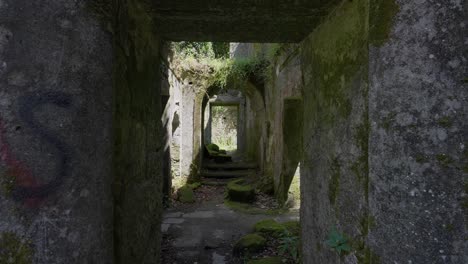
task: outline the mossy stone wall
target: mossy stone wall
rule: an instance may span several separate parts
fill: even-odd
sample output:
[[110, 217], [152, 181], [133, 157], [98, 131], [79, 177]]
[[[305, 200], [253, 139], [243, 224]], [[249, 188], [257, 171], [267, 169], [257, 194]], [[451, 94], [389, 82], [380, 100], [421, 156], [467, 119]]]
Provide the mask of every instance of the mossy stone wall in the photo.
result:
[[301, 57], [304, 82], [304, 111], [303, 150], [304, 158], [301, 168], [301, 187], [302, 191], [301, 212], [303, 259], [304, 263], [340, 263], [340, 256], [329, 248], [324, 242], [332, 229], [335, 228], [355, 241], [354, 250], [343, 259], [345, 264], [354, 257], [360, 262], [365, 257], [367, 225], [362, 226], [360, 222], [368, 217], [368, 150], [367, 146], [368, 134], [368, 30], [369, 2], [365, 0], [342, 1], [336, 8], [313, 32], [308, 38], [301, 43]]
[[115, 66], [114, 99], [114, 134], [115, 138], [114, 153], [114, 239], [115, 263], [159, 263], [160, 237], [160, 225], [162, 210], [162, 187], [163, 183], [162, 168], [162, 161], [163, 131], [161, 123], [160, 70], [160, 40], [156, 34], [157, 30], [154, 26], [149, 10], [150, 5], [144, 1], [132, 0], [123, 0], [119, 2], [114, 40], [116, 62]]

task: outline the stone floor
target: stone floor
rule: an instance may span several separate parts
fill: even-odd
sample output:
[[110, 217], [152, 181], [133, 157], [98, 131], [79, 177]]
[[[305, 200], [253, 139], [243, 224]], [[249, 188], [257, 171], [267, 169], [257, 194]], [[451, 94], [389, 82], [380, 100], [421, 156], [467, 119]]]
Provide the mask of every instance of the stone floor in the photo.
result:
[[265, 219], [272, 218], [280, 222], [294, 220], [298, 220], [299, 216], [297, 211], [290, 212], [282, 215], [276, 216], [256, 214], [257, 215], [245, 214], [231, 210], [224, 205], [222, 199], [217, 201], [209, 201], [198, 204], [188, 208], [180, 209], [170, 209], [165, 212], [163, 222], [161, 227], [164, 235], [163, 247], [163, 264], [223, 264], [244, 263], [236, 260], [232, 257], [232, 246], [241, 236], [251, 232], [254, 224], [259, 221]]

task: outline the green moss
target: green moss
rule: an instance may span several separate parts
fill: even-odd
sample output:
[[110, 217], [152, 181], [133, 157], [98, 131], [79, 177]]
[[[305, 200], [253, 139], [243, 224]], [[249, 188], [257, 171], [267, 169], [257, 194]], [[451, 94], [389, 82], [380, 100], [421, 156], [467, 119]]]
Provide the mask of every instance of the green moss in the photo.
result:
[[1, 185], [0, 186], [5, 195], [10, 196], [12, 193], [15, 186], [16, 180], [16, 178], [11, 170], [7, 170], [4, 172], [0, 173], [0, 181]]
[[367, 237], [369, 230], [373, 228], [375, 225], [375, 220], [373, 216], [372, 216], [368, 213], [367, 213], [361, 218], [360, 222], [361, 230], [361, 235], [363, 238], [364, 239]]
[[424, 163], [428, 162], [428, 160], [427, 156], [426, 156], [423, 154], [419, 154], [421, 153], [417, 154], [416, 153], [415, 158], [416, 162], [420, 163]]
[[357, 146], [359, 146], [361, 153], [358, 158], [351, 167], [352, 170], [355, 174], [360, 182], [362, 183], [364, 192], [366, 196], [366, 200], [368, 198], [369, 182], [369, 161], [368, 163], [369, 155], [369, 142], [370, 124], [368, 118], [368, 114], [366, 110], [363, 119], [363, 123], [356, 128], [355, 138]]
[[374, 45], [379, 46], [383, 45], [389, 38], [393, 26], [394, 18], [399, 12], [400, 8], [396, 0], [370, 0], [369, 29], [369, 38], [370, 42]]
[[206, 147], [208, 150], [208, 151], [219, 152], [220, 150], [219, 146], [213, 143], [209, 144], [207, 144]]
[[446, 128], [450, 128], [452, 125], [452, 120], [448, 117], [443, 117], [437, 120], [437, 121], [439, 125]]
[[367, 28], [368, 22], [368, 3], [364, 0], [357, 0], [353, 1], [343, 1], [340, 7], [335, 10], [311, 35], [304, 43], [302, 49], [302, 56], [306, 62], [315, 65], [310, 68], [305, 80], [306, 84], [314, 85], [313, 90], [309, 96], [313, 99], [305, 107], [305, 113], [313, 113], [314, 121], [322, 126], [331, 125], [349, 117], [354, 108], [352, 102], [355, 94], [351, 87], [355, 86], [355, 82], [360, 74], [367, 77], [368, 53], [368, 32]]
[[266, 239], [262, 236], [257, 234], [249, 234], [244, 236], [239, 240], [238, 240], [234, 246], [234, 252], [237, 254], [249, 253], [253, 253], [257, 252], [265, 247], [266, 243]]
[[329, 183], [329, 192], [328, 194], [330, 203], [334, 205], [338, 196], [339, 192], [340, 172], [341, 167], [337, 158], [334, 158], [331, 163], [330, 168], [331, 177]]
[[227, 185], [227, 198], [232, 201], [247, 203], [248, 203], [252, 202], [255, 198], [255, 191], [252, 185], [248, 184], [244, 179], [235, 179], [237, 180], [230, 181]]
[[380, 264], [381, 262], [380, 257], [376, 254], [369, 248], [368, 247], [364, 247], [364, 248], [356, 252], [356, 256], [358, 260], [358, 264]]
[[283, 262], [281, 258], [277, 257], [268, 257], [264, 258], [255, 260], [251, 260], [246, 263], [248, 264], [282, 264]]
[[300, 222], [298, 221], [288, 221], [283, 223], [282, 222], [282, 226], [290, 233], [295, 236], [300, 236], [301, 230]]
[[0, 264], [9, 264], [13, 263], [18, 264], [31, 264], [33, 256], [33, 250], [30, 243], [26, 242], [18, 237], [15, 233], [7, 232], [3, 232], [0, 237]]
[[194, 193], [192, 188], [190, 186], [186, 185], [180, 188], [179, 189], [177, 193], [178, 195], [178, 200], [183, 203], [194, 203], [195, 201]]
[[255, 232], [268, 234], [269, 235], [274, 235], [272, 236], [280, 235], [285, 229], [285, 227], [281, 224], [272, 219], [268, 219], [257, 222], [254, 227]]
[[453, 162], [453, 160], [448, 155], [444, 154], [439, 154], [435, 156], [440, 166], [445, 167], [443, 168], [448, 168]]

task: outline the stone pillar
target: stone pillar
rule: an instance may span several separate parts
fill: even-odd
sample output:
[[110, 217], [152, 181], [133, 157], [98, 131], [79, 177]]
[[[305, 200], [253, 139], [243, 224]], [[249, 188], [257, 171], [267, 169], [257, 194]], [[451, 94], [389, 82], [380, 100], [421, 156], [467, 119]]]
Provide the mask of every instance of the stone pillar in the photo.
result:
[[112, 173], [112, 111], [113, 107], [112, 84], [113, 50], [111, 34], [104, 30], [100, 14], [91, 12], [92, 7], [84, 5], [87, 1], [64, 0], [58, 1], [0, 0], [0, 249], [0, 259], [9, 260], [8, 254], [13, 253], [13, 263], [37, 263], [41, 264], [76, 263], [113, 263], [113, 203], [111, 191]]

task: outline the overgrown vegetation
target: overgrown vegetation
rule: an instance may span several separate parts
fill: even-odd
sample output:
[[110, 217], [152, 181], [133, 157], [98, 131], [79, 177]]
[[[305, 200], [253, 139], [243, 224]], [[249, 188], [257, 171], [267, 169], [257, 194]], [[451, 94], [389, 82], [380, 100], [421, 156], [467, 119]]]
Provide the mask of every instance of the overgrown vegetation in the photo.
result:
[[278, 250], [279, 254], [283, 256], [287, 256], [289, 258], [294, 262], [292, 263], [299, 263], [300, 257], [300, 237], [286, 229], [287, 230], [284, 230], [280, 237]]
[[[281, 223], [271, 219], [267, 219], [256, 223], [254, 227], [255, 233], [247, 235], [246, 237], [256, 237], [259, 241], [258, 237], [262, 238], [262, 250], [252, 251], [245, 251], [240, 255], [245, 263], [257, 263], [261, 264], [266, 263], [272, 264], [277, 263], [296, 264], [301, 263], [300, 248], [300, 223], [297, 221], [292, 221]], [[235, 246], [234, 251], [239, 252]]]
[[229, 81], [244, 81], [253, 78], [264, 82], [269, 72], [269, 56], [276, 56], [280, 49], [274, 45], [265, 55], [251, 58], [238, 58], [234, 59], [229, 57], [229, 43], [195, 42], [173, 42], [171, 48], [173, 52], [172, 67], [179, 76], [184, 79], [190, 76], [197, 86], [206, 88], [213, 87], [225, 88]]

